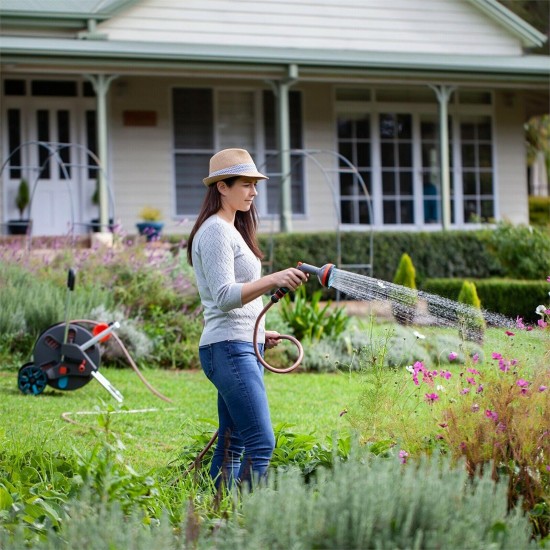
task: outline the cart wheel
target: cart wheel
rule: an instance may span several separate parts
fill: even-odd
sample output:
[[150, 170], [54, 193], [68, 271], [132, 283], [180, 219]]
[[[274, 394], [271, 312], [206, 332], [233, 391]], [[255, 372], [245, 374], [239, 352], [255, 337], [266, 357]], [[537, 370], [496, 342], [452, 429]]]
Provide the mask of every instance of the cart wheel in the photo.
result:
[[32, 394], [37, 395], [42, 393], [47, 384], [47, 377], [44, 371], [32, 363], [27, 363], [20, 368], [18, 374], [18, 386], [21, 392], [25, 394]]

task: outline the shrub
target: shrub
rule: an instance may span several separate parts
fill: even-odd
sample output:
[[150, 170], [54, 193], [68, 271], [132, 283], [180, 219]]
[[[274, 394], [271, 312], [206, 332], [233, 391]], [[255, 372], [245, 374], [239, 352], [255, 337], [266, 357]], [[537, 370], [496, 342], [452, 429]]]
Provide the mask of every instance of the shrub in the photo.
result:
[[235, 513], [234, 519], [213, 535], [213, 546], [227, 548], [465, 548], [473, 549], [496, 548], [526, 548], [530, 546], [530, 531], [527, 519], [518, 511], [506, 512], [506, 485], [493, 483], [488, 475], [469, 483], [464, 468], [453, 468], [447, 460], [436, 457], [402, 465], [396, 460], [377, 458], [364, 461], [354, 458], [344, 463], [336, 462], [333, 470], [319, 473], [316, 480], [305, 483], [296, 471], [281, 473], [272, 479], [268, 487], [258, 489], [243, 498], [242, 514]]
[[404, 293], [400, 287], [404, 287], [412, 290], [416, 290], [416, 272], [411, 258], [407, 253], [403, 253], [394, 276], [393, 282], [396, 287], [392, 288], [391, 296], [393, 313], [397, 321], [401, 324], [409, 324], [413, 322], [415, 313], [415, 308], [417, 301], [416, 293], [412, 292]]
[[536, 280], [545, 277], [550, 271], [550, 239], [544, 231], [535, 227], [521, 226], [514, 226], [509, 223], [500, 223], [491, 235], [488, 241], [488, 247], [498, 258], [506, 270], [506, 275], [511, 278]]
[[459, 335], [463, 340], [468, 340], [482, 344], [485, 324], [481, 310], [481, 303], [477, 294], [476, 287], [474, 283], [470, 281], [464, 281], [458, 297], [458, 302], [469, 306], [469, 309], [458, 310]]
[[529, 218], [530, 224], [538, 226], [550, 226], [550, 197], [530, 196], [529, 199]]

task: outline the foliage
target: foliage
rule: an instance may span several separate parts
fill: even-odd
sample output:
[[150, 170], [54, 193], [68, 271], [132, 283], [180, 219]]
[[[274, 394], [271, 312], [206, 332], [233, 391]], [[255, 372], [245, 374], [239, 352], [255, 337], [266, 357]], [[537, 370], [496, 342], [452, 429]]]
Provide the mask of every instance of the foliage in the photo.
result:
[[447, 460], [436, 457], [402, 465], [395, 459], [363, 459], [356, 457], [344, 463], [335, 463], [334, 469], [325, 473], [320, 472], [318, 481], [306, 485], [295, 470], [277, 475], [266, 488], [260, 488], [243, 497], [242, 512], [235, 512], [233, 521], [223, 526], [214, 536], [213, 546], [227, 548], [440, 548], [527, 548], [531, 545], [528, 521], [518, 511], [506, 512], [506, 485], [493, 483], [488, 475], [469, 483], [464, 468], [453, 468]]
[[299, 340], [317, 341], [325, 338], [336, 337], [344, 331], [349, 321], [344, 308], [340, 307], [332, 308], [329, 300], [323, 307], [320, 303], [322, 292], [317, 290], [310, 299], [307, 298], [306, 289], [301, 285], [294, 294], [294, 301], [284, 300], [280, 301], [280, 309], [283, 320], [290, 326], [294, 336]]
[[518, 279], [540, 279], [550, 272], [550, 239], [547, 233], [536, 227], [518, 226], [503, 222], [494, 230], [488, 241], [488, 246], [505, 268], [507, 276]]
[[442, 434], [454, 457], [465, 456], [469, 473], [473, 475], [484, 469], [490, 471], [494, 479], [507, 478], [509, 507], [522, 502], [525, 510], [530, 511], [538, 532], [545, 537], [550, 531], [550, 442], [547, 429], [550, 424], [550, 392], [547, 388], [550, 374], [547, 370], [531, 374], [524, 372], [520, 365], [514, 364], [514, 360], [494, 354], [495, 362], [498, 361], [498, 369], [468, 368], [464, 371], [474, 383], [472, 387], [477, 387], [476, 393], [461, 391], [461, 399], [454, 404], [450, 403], [440, 416], [445, 425]]
[[550, 197], [530, 196], [529, 199], [529, 218], [530, 224], [537, 226], [545, 226], [550, 227]]
[[[415, 311], [415, 306], [417, 302], [416, 287], [416, 280], [415, 269], [411, 258], [407, 253], [403, 253], [393, 278], [394, 287], [391, 294], [392, 308], [395, 319], [402, 325], [406, 325], [410, 324], [414, 321]], [[403, 288], [410, 289], [410, 292], [404, 292]]]
[[22, 179], [18, 187], [18, 190], [15, 201], [20, 217], [22, 220], [24, 212], [28, 206], [30, 202], [30, 192], [28, 183], [26, 179]]
[[457, 300], [460, 303], [469, 306], [467, 309], [458, 309], [458, 314], [459, 334], [462, 339], [479, 343], [483, 343], [483, 334], [485, 326], [485, 322], [481, 310], [481, 303], [477, 293], [475, 284], [471, 281], [464, 281]]

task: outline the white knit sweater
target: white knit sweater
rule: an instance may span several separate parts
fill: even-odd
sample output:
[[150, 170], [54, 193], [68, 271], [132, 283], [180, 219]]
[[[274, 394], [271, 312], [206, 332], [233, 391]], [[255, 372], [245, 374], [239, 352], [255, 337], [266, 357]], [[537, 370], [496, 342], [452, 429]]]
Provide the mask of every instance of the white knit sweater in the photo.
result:
[[[263, 301], [260, 297], [243, 306], [241, 298], [242, 284], [259, 279], [261, 275], [261, 262], [253, 253], [235, 227], [217, 215], [213, 215], [204, 222], [195, 235], [192, 247], [192, 257], [199, 292], [204, 309], [204, 327], [200, 342], [200, 346], [222, 341], [233, 340], [252, 342], [255, 322], [263, 307]], [[263, 318], [258, 334], [258, 343], [264, 343], [265, 337]]]

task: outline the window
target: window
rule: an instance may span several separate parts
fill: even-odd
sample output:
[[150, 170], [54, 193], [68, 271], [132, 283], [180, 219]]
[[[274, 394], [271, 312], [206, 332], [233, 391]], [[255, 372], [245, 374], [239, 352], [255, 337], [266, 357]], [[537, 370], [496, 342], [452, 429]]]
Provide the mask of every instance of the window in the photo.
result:
[[410, 114], [384, 113], [379, 115], [382, 193], [383, 211], [383, 224], [411, 224], [415, 222], [414, 213], [413, 168], [412, 118]]
[[[439, 126], [439, 119], [437, 115], [422, 115], [420, 121], [421, 150], [422, 166], [422, 194], [423, 198], [422, 202], [423, 220], [425, 224], [441, 224], [442, 220], [441, 190], [440, 173]], [[454, 184], [452, 167], [453, 163], [452, 154], [452, 134], [450, 120], [449, 118], [449, 155], [450, 167], [451, 223], [454, 223]]]
[[372, 192], [371, 173], [371, 144], [370, 119], [369, 115], [343, 112], [339, 114], [337, 122], [338, 130], [338, 153], [351, 162], [357, 169], [369, 194], [369, 198], [366, 196], [359, 177], [354, 173], [345, 170], [350, 166], [340, 158], [339, 164], [341, 171], [339, 177], [340, 211], [340, 219], [342, 224], [371, 224], [368, 201]]
[[465, 223], [478, 223], [482, 221], [486, 222], [494, 218], [494, 197], [491, 120], [489, 116], [479, 116], [477, 117], [461, 117], [460, 124], [462, 167], [463, 213]]
[[[204, 190], [201, 181], [206, 175], [210, 158], [217, 150], [230, 147], [241, 147], [247, 149], [253, 156], [260, 170], [270, 172], [278, 166], [275, 136], [275, 101], [272, 93], [243, 90], [214, 90], [210, 88], [175, 88], [173, 93], [175, 186], [176, 190], [176, 215], [197, 215], [203, 200]], [[290, 93], [291, 147], [301, 148], [302, 136], [300, 94], [294, 91]], [[304, 212], [302, 159], [292, 159], [292, 207], [294, 213]], [[263, 214], [278, 212], [280, 178], [274, 175], [267, 186], [267, 199]], [[265, 143], [266, 150], [260, 150], [259, 143]], [[265, 153], [266, 163], [262, 162]]]

